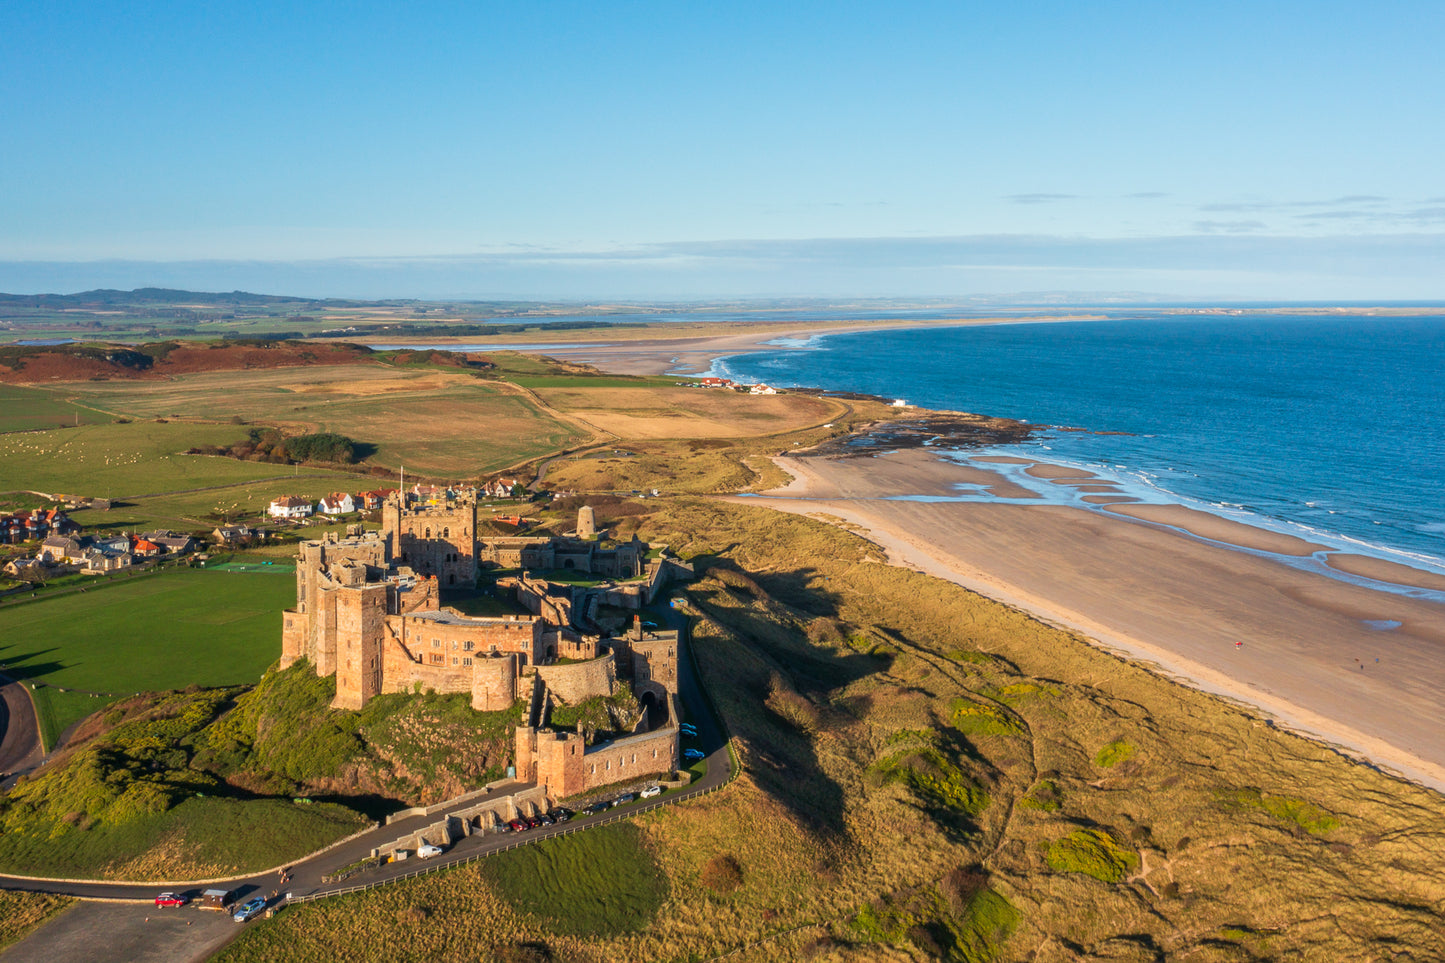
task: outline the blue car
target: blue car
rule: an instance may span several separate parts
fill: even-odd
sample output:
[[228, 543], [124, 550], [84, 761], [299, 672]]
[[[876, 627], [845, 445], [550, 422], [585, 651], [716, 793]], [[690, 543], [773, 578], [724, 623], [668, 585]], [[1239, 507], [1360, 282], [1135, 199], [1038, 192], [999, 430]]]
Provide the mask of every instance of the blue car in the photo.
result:
[[261, 913], [266, 907], [267, 901], [265, 897], [255, 897], [242, 905], [233, 915], [233, 920], [238, 923], [245, 923]]
[[705, 753], [700, 750], [694, 749], [686, 749], [683, 753], [684, 760], [693, 761], [697, 761], [705, 758]]

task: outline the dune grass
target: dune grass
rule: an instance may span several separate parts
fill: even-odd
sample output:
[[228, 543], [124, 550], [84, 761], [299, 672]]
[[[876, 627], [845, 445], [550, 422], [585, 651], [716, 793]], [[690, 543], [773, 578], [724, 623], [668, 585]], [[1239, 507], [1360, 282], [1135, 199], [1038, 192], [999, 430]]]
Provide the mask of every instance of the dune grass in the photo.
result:
[[0, 951], [17, 942], [44, 923], [76, 902], [71, 898], [49, 894], [31, 893], [0, 890]]

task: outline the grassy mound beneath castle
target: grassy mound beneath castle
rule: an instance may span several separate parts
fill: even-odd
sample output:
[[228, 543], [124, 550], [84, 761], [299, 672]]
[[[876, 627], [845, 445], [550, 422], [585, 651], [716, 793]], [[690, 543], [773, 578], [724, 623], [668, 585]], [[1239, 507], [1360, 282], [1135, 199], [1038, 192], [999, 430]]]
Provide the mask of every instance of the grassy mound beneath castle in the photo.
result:
[[745, 958], [780, 960], [946, 959], [972, 962], [1038, 957], [1063, 946], [1076, 959], [1351, 959], [1392, 956], [1407, 946], [1418, 960], [1445, 955], [1437, 911], [1445, 897], [1445, 808], [1438, 795], [1385, 776], [1193, 690], [1175, 685], [1018, 612], [927, 576], [881, 564], [871, 543], [815, 521], [736, 505], [675, 501], [635, 519], [644, 537], [669, 544], [696, 563], [703, 577], [684, 592], [694, 620], [692, 651], [741, 755], [745, 772], [727, 790], [637, 817], [638, 848], [653, 856], [669, 895], [642, 931], [580, 933], [516, 904], [485, 868], [472, 867], [323, 905], [297, 907], [245, 934], [221, 958], [254, 960], [283, 945], [299, 960], [333, 959], [361, 936], [403, 948], [427, 940], [426, 959], [460, 960], [497, 946], [565, 959], [706, 959], [746, 946]]
[[274, 794], [329, 794], [341, 797], [370, 797], [387, 808], [436, 802], [481, 786], [504, 775], [514, 729], [525, 707], [519, 702], [504, 712], [477, 712], [471, 708], [467, 694], [389, 694], [373, 698], [360, 713], [329, 708], [335, 693], [334, 677], [318, 678], [313, 667], [303, 660], [285, 670], [270, 670], [255, 688], [237, 699], [235, 708], [197, 739], [197, 764], [219, 773], [234, 784]]
[[374, 699], [361, 714], [330, 709], [334, 680], [317, 678], [309, 664], [299, 663], [286, 671], [269, 671], [257, 686], [146, 694], [117, 703], [82, 723], [71, 746], [0, 800], [0, 869], [23, 874], [133, 879], [202, 878], [267, 868], [316, 850], [390, 810], [454, 796], [501, 776], [520, 707], [497, 713], [475, 713], [464, 696], [396, 695]]

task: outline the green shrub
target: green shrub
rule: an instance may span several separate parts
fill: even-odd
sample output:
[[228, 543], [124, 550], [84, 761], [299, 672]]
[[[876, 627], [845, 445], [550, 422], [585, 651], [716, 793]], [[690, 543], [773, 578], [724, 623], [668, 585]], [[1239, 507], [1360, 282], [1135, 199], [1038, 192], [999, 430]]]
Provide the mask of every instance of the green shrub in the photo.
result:
[[1047, 863], [1054, 872], [1083, 874], [1107, 883], [1121, 882], [1139, 862], [1137, 854], [1123, 848], [1104, 830], [1092, 828], [1082, 828], [1049, 844], [1046, 854]]
[[1095, 765], [1104, 768], [1111, 768], [1131, 758], [1136, 751], [1134, 745], [1123, 739], [1117, 739], [1104, 746], [1096, 755], [1094, 761]]

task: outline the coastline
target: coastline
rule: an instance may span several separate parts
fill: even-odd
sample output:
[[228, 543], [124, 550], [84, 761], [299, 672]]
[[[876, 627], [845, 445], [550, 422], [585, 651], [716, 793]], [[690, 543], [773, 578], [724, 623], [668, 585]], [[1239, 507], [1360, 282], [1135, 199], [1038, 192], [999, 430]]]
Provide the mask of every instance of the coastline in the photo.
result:
[[[717, 361], [730, 356], [770, 350], [805, 350], [807, 340], [827, 335], [881, 331], [1100, 320], [1097, 314], [1045, 316], [869, 320], [864, 321], [778, 322], [768, 321], [697, 324], [658, 323], [645, 328], [625, 328], [609, 334], [606, 329], [562, 330], [553, 335], [537, 331], [526, 332], [525, 341], [509, 343], [478, 338], [421, 338], [411, 345], [405, 338], [387, 339], [389, 347], [431, 348], [477, 352], [516, 350], [546, 355], [561, 360], [594, 365], [610, 373], [645, 376], [706, 373]], [[658, 336], [670, 328], [678, 331], [674, 337]], [[549, 337], [556, 336], [558, 348], [545, 343]]]
[[[960, 471], [927, 449], [866, 458], [780, 457], [774, 460], [795, 480], [783, 489], [732, 500], [842, 522], [887, 550], [890, 560], [923, 570], [1077, 632], [1115, 652], [1151, 665], [1163, 675], [1259, 710], [1280, 724], [1440, 791], [1445, 791], [1445, 736], [1433, 722], [1445, 713], [1445, 665], [1437, 656], [1445, 642], [1445, 605], [1339, 581], [1259, 553], [1305, 553], [1312, 547], [1300, 540], [1210, 516], [1178, 506], [1137, 506], [1162, 510], [1149, 519], [1042, 502], [1032, 505], [928, 500], [957, 494], [954, 483], [980, 484], [978, 461]], [[1087, 482], [1069, 469], [1042, 469], [1056, 481]], [[1202, 529], [1193, 537], [1175, 530], [1183, 521]], [[1043, 466], [1032, 459], [1008, 458], [1008, 462]], [[1369, 566], [1375, 575], [1403, 573]], [[1427, 574], [1399, 566], [1408, 577]]]

